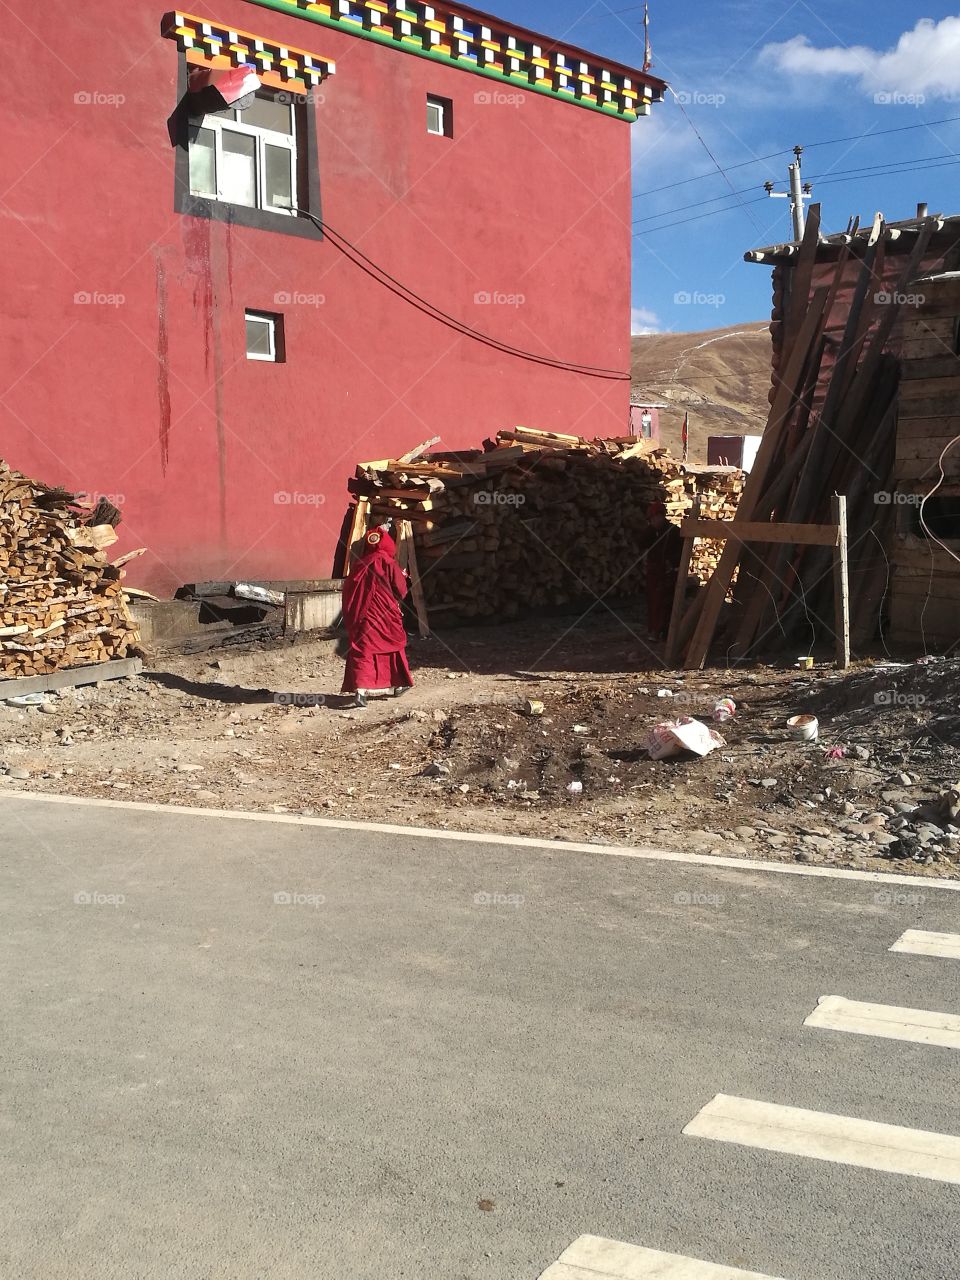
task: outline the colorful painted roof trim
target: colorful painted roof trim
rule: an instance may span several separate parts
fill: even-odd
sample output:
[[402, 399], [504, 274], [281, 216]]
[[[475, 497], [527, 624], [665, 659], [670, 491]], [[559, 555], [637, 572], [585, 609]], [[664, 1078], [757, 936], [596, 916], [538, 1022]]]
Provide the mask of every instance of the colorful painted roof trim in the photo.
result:
[[263, 84], [304, 94], [335, 72], [336, 66], [332, 60], [237, 29], [230, 28], [209, 20], [180, 12], [166, 14], [163, 22], [162, 35], [175, 40], [189, 63], [215, 69], [252, 65]]
[[468, 8], [447, 4], [427, 4], [417, 0], [250, 0], [257, 4], [452, 65], [630, 121], [649, 114], [651, 103], [662, 100], [665, 83], [658, 78], [614, 64], [570, 46], [564, 46]]

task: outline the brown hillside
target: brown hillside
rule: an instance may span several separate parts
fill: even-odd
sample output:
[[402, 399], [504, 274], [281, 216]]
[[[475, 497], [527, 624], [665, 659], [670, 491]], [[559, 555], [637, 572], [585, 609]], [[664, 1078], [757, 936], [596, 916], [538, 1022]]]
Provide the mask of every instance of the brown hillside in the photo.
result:
[[718, 434], [761, 434], [766, 421], [771, 372], [771, 336], [766, 321], [697, 333], [668, 333], [637, 336], [632, 339], [632, 380], [634, 397], [673, 404], [677, 408], [661, 411], [662, 441], [678, 455], [681, 447], [681, 428], [685, 410], [690, 412], [690, 460], [700, 463], [706, 460], [706, 437]]

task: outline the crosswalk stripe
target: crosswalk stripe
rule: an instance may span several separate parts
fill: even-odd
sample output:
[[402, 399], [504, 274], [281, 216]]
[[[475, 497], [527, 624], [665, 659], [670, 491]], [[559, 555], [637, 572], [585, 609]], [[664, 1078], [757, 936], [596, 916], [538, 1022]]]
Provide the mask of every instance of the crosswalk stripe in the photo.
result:
[[919, 1177], [960, 1185], [960, 1137], [750, 1100], [718, 1094], [684, 1129], [683, 1134], [898, 1174]]
[[949, 958], [960, 959], [960, 934], [954, 934], [907, 929], [890, 949], [890, 951]]
[[817, 1008], [805, 1021], [806, 1026], [960, 1049], [960, 1016], [930, 1011], [852, 1001], [839, 996], [829, 995], [820, 998]]
[[679, 1255], [665, 1253], [621, 1242], [584, 1234], [574, 1242], [548, 1270], [541, 1275], [540, 1280], [777, 1280], [772, 1277], [697, 1260]]

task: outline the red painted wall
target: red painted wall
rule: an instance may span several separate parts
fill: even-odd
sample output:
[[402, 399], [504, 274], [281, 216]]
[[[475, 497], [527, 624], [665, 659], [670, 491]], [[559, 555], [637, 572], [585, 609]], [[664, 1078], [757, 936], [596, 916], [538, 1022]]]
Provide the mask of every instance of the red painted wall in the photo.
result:
[[[174, 155], [165, 124], [177, 101], [178, 50], [158, 33], [163, 7], [132, 0], [100, 0], [96, 6], [49, 0], [15, 23], [17, 50], [0, 83], [2, 200], [0, 457], [46, 482], [118, 496], [124, 515], [118, 552], [146, 544], [150, 553], [131, 567], [130, 581], [165, 595], [183, 581], [211, 578], [301, 578], [329, 574], [346, 503], [345, 483], [357, 461], [394, 455], [435, 434], [453, 449], [519, 423], [563, 432], [623, 434], [628, 420], [629, 385], [555, 371], [497, 353], [424, 316], [363, 274], [330, 244], [188, 217], [174, 212]], [[238, 0], [205, 0], [201, 14], [336, 59], [317, 117], [323, 217], [375, 261], [446, 312], [515, 346], [594, 366], [629, 369], [630, 127], [623, 122], [530, 92], [518, 106], [481, 100], [505, 85]], [[256, 363], [245, 358], [244, 307], [285, 312], [287, 364]], [[424, 102], [429, 92], [454, 99], [456, 138], [427, 135]], [[520, 305], [477, 305], [476, 293], [523, 295]], [[284, 294], [323, 295], [323, 304], [274, 304]], [[321, 496], [310, 505], [276, 502], [278, 492]], [[97, 302], [77, 303], [77, 293], [101, 295]]]

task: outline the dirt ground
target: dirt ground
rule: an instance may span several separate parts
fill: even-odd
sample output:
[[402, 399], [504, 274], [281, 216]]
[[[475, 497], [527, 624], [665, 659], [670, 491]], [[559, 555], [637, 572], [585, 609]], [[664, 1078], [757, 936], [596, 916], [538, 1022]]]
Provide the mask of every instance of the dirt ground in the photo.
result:
[[[43, 708], [20, 709], [0, 704], [0, 784], [9, 788], [210, 807], [290, 813], [696, 851], [960, 878], [959, 810], [927, 808], [960, 780], [960, 659], [861, 665], [843, 677], [826, 661], [809, 674], [789, 665], [686, 674], [665, 671], [642, 638], [640, 617], [622, 614], [452, 631], [409, 646], [417, 687], [401, 699], [376, 698], [366, 711], [346, 710], [338, 691], [344, 665], [332, 641], [309, 640], [245, 650], [222, 649], [191, 657], [160, 653], [141, 677], [53, 695]], [[654, 724], [682, 715], [698, 718], [720, 730], [727, 744], [706, 756], [651, 761], [643, 745]], [[786, 729], [786, 718], [801, 712], [820, 717], [820, 742], [797, 742]], [[736, 718], [714, 726], [714, 704], [728, 695], [737, 702]], [[544, 703], [542, 717], [524, 713], [527, 699]]]

